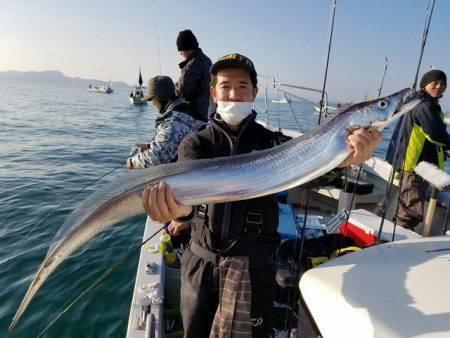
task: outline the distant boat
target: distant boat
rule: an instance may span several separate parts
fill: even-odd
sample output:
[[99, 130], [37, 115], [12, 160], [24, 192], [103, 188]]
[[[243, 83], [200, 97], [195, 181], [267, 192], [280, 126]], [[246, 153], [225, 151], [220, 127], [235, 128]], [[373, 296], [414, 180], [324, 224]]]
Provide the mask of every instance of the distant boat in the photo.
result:
[[281, 98], [283, 99], [277, 100], [271, 99], [272, 103], [288, 104], [286, 103], [291, 102], [291, 99]]
[[130, 93], [129, 97], [129, 101], [131, 105], [145, 105], [148, 103], [147, 102], [142, 100], [144, 96], [142, 89], [146, 87], [142, 87], [143, 82], [140, 68], [139, 66], [139, 71], [138, 86], [135, 86], [134, 90]]
[[109, 94], [113, 92], [113, 90], [110, 85], [98, 86], [89, 85], [89, 91], [93, 92], [104, 93]]

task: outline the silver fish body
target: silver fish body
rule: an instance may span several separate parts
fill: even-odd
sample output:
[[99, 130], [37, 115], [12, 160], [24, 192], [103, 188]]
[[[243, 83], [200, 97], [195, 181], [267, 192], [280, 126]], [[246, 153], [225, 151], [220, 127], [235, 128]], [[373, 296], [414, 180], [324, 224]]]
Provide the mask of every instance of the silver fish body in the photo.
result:
[[360, 103], [348, 109], [311, 132], [270, 149], [231, 157], [180, 162], [163, 165], [137, 171], [128, 172], [125, 176], [95, 192], [80, 205], [68, 216], [63, 225], [64, 232], [56, 237], [34, 278], [9, 328], [13, 328], [35, 294], [45, 280], [62, 261], [80, 246], [100, 232], [121, 221], [144, 212], [141, 200], [142, 191], [149, 185], [164, 181], [170, 185], [175, 195], [184, 204], [193, 205], [224, 202], [249, 199], [270, 194], [300, 185], [320, 176], [335, 168], [351, 154], [346, 143], [346, 133], [356, 126], [374, 127], [380, 130], [389, 123], [415, 106], [418, 102], [412, 101], [405, 105], [403, 99], [410, 89], [406, 89], [390, 96], [370, 102]]

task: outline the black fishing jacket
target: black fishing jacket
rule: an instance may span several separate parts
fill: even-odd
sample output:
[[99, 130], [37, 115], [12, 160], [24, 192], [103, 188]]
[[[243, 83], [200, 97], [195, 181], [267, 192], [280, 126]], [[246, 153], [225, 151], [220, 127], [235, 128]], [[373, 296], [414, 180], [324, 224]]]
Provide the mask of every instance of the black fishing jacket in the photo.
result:
[[[280, 242], [280, 237], [277, 230], [279, 218], [279, 212], [276, 195], [270, 195], [254, 199], [227, 203], [219, 203], [196, 207], [194, 217], [191, 223], [191, 240], [203, 248], [223, 256], [235, 256], [264, 257], [273, 254]], [[179, 161], [221, 157], [247, 153], [257, 150], [267, 149], [288, 141], [290, 138], [279, 132], [270, 131], [255, 121], [256, 111], [243, 122], [239, 134], [233, 135], [225, 123], [216, 121], [212, 115], [211, 120], [212, 124], [201, 131], [185, 137], [179, 147], [178, 154]], [[336, 177], [337, 173], [327, 174], [314, 181], [311, 186], [315, 186], [327, 183]]]
[[[405, 115], [397, 124], [390, 142], [386, 158], [388, 162], [395, 166], [395, 169], [400, 170], [413, 171], [415, 166], [421, 161], [425, 161], [436, 165], [443, 170], [445, 160], [444, 153], [450, 146], [450, 135], [447, 133], [446, 126], [443, 120], [444, 115], [437, 99], [432, 98], [424, 92], [418, 95], [423, 101]], [[395, 161], [396, 151], [398, 147], [397, 161]], [[402, 134], [399, 136], [400, 130], [403, 124]]]

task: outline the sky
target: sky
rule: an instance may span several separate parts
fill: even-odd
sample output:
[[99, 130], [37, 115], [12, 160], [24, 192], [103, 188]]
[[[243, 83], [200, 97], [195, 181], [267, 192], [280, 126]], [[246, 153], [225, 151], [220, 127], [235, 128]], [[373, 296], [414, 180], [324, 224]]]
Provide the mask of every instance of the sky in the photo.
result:
[[[259, 74], [276, 75], [280, 82], [318, 88], [322, 88], [331, 15], [331, 0], [270, 0], [236, 1], [195, 0], [97, 1], [68, 1], [32, 0], [12, 1], [0, 0], [0, 71], [11, 70], [30, 71], [59, 70], [68, 76], [127, 82], [131, 84], [137, 83], [138, 67], [142, 69], [144, 81], [159, 74], [155, 18], [157, 22], [162, 73], [170, 76], [176, 81], [180, 73], [178, 63], [183, 61], [176, 48], [176, 38], [180, 30], [191, 29], [197, 37], [201, 48], [213, 61], [226, 54], [234, 52], [244, 54], [252, 59]], [[388, 94], [412, 85], [417, 65], [428, 0], [337, 0], [336, 18], [326, 90], [331, 98], [342, 101], [350, 99], [361, 101], [366, 93], [376, 97], [383, 73], [385, 55], [390, 61], [382, 94]], [[450, 44], [448, 24], [450, 17], [450, 0], [436, 0], [430, 30], [419, 76], [432, 66], [450, 73]], [[444, 110], [450, 110], [450, 92], [441, 100]], [[310, 93], [295, 92], [313, 98]]]

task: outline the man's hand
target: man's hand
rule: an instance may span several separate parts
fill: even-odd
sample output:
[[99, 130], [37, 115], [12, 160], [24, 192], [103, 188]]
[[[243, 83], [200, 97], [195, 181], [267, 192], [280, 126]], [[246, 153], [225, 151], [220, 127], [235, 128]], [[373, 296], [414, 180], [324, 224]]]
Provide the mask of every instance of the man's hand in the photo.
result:
[[140, 152], [142, 152], [150, 148], [150, 144], [140, 144], [139, 146]]
[[131, 161], [131, 158], [128, 158], [126, 161], [126, 162], [127, 169], [133, 169], [133, 165]]
[[185, 223], [181, 223], [174, 221], [172, 221], [168, 227], [168, 231], [171, 236], [178, 236], [182, 230], [183, 230], [189, 226]]
[[357, 129], [347, 136], [347, 143], [349, 147], [352, 151], [352, 155], [341, 163], [338, 167], [342, 167], [341, 168], [356, 164], [359, 164], [364, 162], [371, 158], [374, 150], [382, 139], [382, 135], [379, 131], [372, 129], [362, 127]]
[[144, 208], [152, 220], [162, 223], [187, 216], [192, 212], [192, 206], [187, 206], [178, 201], [172, 192], [170, 186], [161, 181], [159, 184], [147, 187], [143, 192], [142, 201]]

